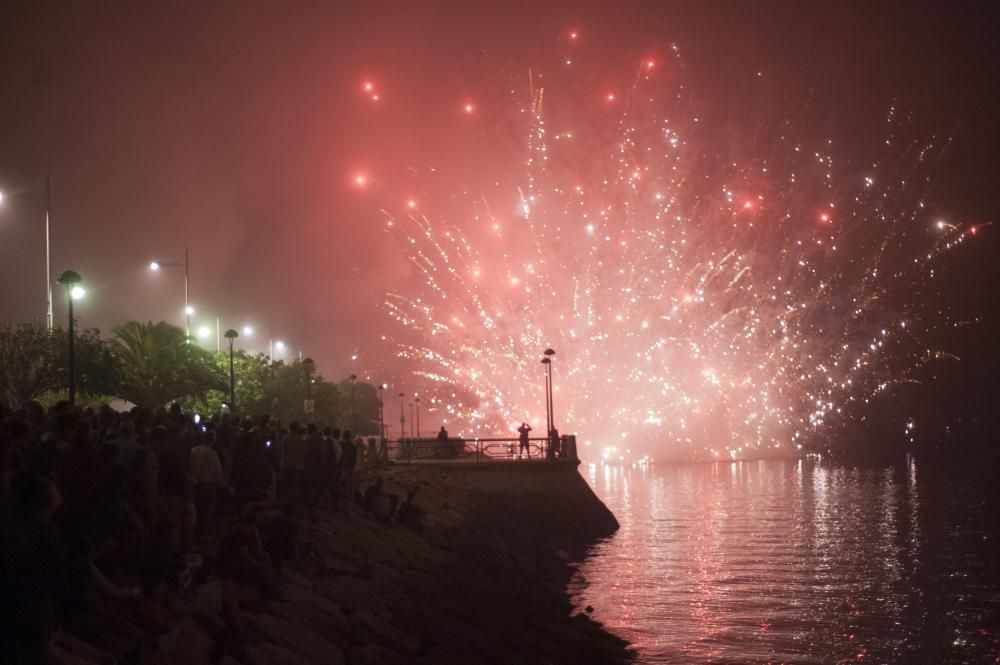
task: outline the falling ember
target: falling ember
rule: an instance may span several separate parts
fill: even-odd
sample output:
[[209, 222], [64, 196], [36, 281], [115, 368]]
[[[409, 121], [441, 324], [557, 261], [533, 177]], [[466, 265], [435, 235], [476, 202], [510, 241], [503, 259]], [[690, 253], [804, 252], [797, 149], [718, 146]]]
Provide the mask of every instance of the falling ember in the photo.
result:
[[[926, 147], [914, 163], [881, 140], [862, 153], [827, 158], [831, 143], [814, 146], [795, 136], [758, 146], [759, 154], [722, 159], [730, 129], [712, 125], [671, 81], [632, 75], [627, 119], [605, 134], [592, 129], [605, 124], [594, 109], [571, 102], [594, 94], [583, 81], [556, 86], [548, 73], [533, 78], [528, 99], [513, 101], [526, 140], [516, 161], [527, 166], [519, 175], [492, 175], [490, 192], [466, 192], [460, 183], [446, 209], [399, 217], [389, 231], [405, 245], [417, 282], [387, 296], [386, 311], [399, 323], [398, 354], [420, 365], [417, 374], [431, 383], [456, 429], [466, 436], [506, 431], [506, 423], [545, 418], [535, 377], [541, 350], [557, 349], [552, 366], [559, 378], [555, 408], [559, 429], [585, 433], [592, 439], [630, 437], [652, 448], [707, 459], [809, 449], [842, 428], [861, 423], [888, 387], [909, 380], [914, 369], [947, 355], [928, 351], [928, 335], [949, 322], [926, 311], [932, 301], [932, 262], [955, 245], [931, 233], [924, 248], [886, 240], [928, 225], [921, 211], [927, 191], [875, 188], [899, 180], [897, 172], [872, 173], [872, 164], [896, 164], [911, 182], [927, 182], [941, 146], [915, 135], [911, 140]], [[573, 130], [574, 141], [565, 141], [545, 125], [551, 114]], [[753, 211], [753, 224], [734, 223], [733, 211]], [[572, 94], [542, 93], [542, 82]], [[619, 94], [606, 91], [604, 101], [615, 102]], [[800, 223], [815, 218], [827, 226]]]

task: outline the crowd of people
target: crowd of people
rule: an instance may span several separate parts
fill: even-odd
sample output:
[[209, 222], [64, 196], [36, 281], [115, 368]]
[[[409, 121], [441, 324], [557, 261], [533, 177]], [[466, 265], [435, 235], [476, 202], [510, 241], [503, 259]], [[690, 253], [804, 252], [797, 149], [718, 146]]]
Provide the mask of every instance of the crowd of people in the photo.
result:
[[354, 502], [366, 506], [380, 519], [414, 518], [413, 491], [404, 503], [386, 494], [379, 480], [362, 493], [356, 488], [356, 469], [386, 464], [387, 452], [375, 438], [364, 440], [333, 428], [292, 422], [285, 427], [268, 417], [246, 418], [224, 414], [204, 420], [179, 408], [117, 412], [109, 408], [79, 409], [62, 402], [47, 410], [37, 403], [16, 412], [0, 408], [0, 611], [0, 652], [7, 663], [46, 663], [59, 656], [51, 637], [61, 628], [99, 643], [124, 634], [132, 645], [106, 644], [109, 649], [137, 660], [143, 648], [157, 648], [184, 605], [213, 604], [228, 630], [239, 636], [236, 586], [254, 588], [261, 598], [280, 602], [283, 596], [283, 566], [302, 557], [298, 536], [301, 520], [322, 507], [346, 515]]

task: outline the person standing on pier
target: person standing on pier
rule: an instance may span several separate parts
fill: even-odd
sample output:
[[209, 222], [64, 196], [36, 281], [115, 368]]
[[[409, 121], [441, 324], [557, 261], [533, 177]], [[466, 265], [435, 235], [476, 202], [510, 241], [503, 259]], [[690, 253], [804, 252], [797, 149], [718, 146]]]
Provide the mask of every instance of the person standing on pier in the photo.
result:
[[519, 444], [518, 455], [519, 459], [523, 455], [530, 459], [530, 454], [529, 433], [532, 429], [526, 422], [522, 422], [522, 425], [518, 428], [519, 436]]

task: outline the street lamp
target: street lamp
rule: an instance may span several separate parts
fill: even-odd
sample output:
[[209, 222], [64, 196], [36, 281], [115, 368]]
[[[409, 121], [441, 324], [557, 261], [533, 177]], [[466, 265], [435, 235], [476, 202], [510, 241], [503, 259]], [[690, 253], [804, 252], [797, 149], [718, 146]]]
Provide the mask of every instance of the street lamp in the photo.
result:
[[[45, 219], [45, 261], [47, 305], [46, 314], [46, 321], [47, 329], [51, 332], [54, 324], [53, 317], [53, 306], [51, 280], [51, 253], [50, 230], [51, 196], [51, 178], [47, 175], [45, 178], [45, 198], [46, 202]], [[2, 203], [5, 197], [0, 191], [0, 203]]]
[[400, 399], [400, 420], [401, 434], [400, 438], [401, 440], [405, 438], [405, 422], [404, 405], [404, 401], [405, 393], [401, 392], [398, 395]]
[[58, 280], [59, 283], [66, 287], [68, 306], [68, 347], [69, 395], [68, 399], [71, 406], [75, 403], [76, 386], [74, 344], [74, 325], [73, 302], [83, 297], [86, 293], [80, 283], [82, 279], [78, 273], [69, 270], [62, 273]]
[[377, 388], [378, 392], [379, 400], [379, 438], [382, 439], [386, 438], [384, 416], [384, 404], [383, 391], [388, 388], [388, 384], [378, 384]]
[[546, 419], [546, 437], [551, 429], [550, 393], [549, 390], [549, 369], [551, 365], [551, 359], [547, 357], [541, 360], [541, 362], [545, 367], [545, 397]]
[[251, 326], [247, 325], [243, 327], [242, 331], [245, 336], [251, 336], [253, 333], [253, 329]]
[[235, 384], [234, 361], [234, 340], [238, 337], [239, 333], [235, 330], [229, 329], [223, 334], [229, 341], [230, 378], [230, 410], [235, 411]]
[[183, 267], [185, 276], [184, 287], [184, 292], [186, 324], [186, 334], [189, 339], [191, 334], [190, 323], [190, 317], [195, 312], [189, 301], [189, 288], [190, 284], [189, 279], [189, 249], [185, 249], [184, 258], [183, 263], [179, 262], [165, 262], [154, 260], [149, 264], [149, 269], [153, 272], [157, 272], [162, 268], [166, 268]]
[[415, 424], [416, 426], [416, 435], [419, 439], [420, 435], [420, 422], [419, 418], [420, 414], [420, 398], [417, 396], [415, 396], [416, 418]]
[[547, 364], [548, 376], [549, 410], [548, 416], [550, 423], [550, 429], [555, 429], [554, 414], [554, 395], [553, 372], [553, 357], [556, 353], [553, 349], [547, 348], [543, 353], [549, 361]]
[[355, 394], [355, 382], [357, 378], [356, 374], [351, 374], [349, 378], [351, 382], [351, 411], [352, 415], [351, 420], [351, 429], [353, 433], [357, 434], [356, 421]]
[[410, 417], [411, 415], [410, 422], [410, 430], [411, 438], [414, 438], [414, 403], [410, 401], [409, 405]]
[[307, 417], [314, 412], [314, 409], [311, 396], [311, 392], [312, 374], [314, 370], [314, 361], [308, 357], [301, 360], [301, 363], [305, 372], [306, 386], [306, 399], [304, 405], [304, 412]]

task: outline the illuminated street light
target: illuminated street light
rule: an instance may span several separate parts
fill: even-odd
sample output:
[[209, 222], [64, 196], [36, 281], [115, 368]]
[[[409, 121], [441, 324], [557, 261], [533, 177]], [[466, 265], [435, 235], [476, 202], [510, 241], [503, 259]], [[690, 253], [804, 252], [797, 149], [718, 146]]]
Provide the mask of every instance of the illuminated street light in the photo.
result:
[[184, 285], [184, 295], [185, 305], [184, 309], [186, 318], [186, 335], [189, 339], [191, 334], [190, 318], [194, 313], [194, 309], [190, 304], [189, 298], [190, 294], [189, 261], [189, 256], [190, 250], [186, 249], [184, 255], [184, 262], [164, 262], [153, 259], [149, 265], [150, 272], [158, 272], [162, 268], [183, 267], [185, 276]]
[[253, 334], [253, 328], [250, 326], [244, 326], [242, 330], [244, 336], [249, 336]]
[[230, 409], [235, 411], [235, 383], [234, 360], [234, 341], [238, 336], [237, 331], [230, 329], [225, 332], [224, 336], [228, 339], [229, 343], [230, 379]]
[[69, 373], [68, 400], [70, 405], [74, 405], [76, 388], [74, 342], [74, 324], [73, 301], [83, 297], [85, 291], [80, 285], [82, 278], [78, 273], [68, 270], [63, 273], [57, 281], [67, 288], [68, 316], [68, 365]]
[[199, 338], [204, 339], [210, 335], [211, 331], [209, 327], [202, 325], [197, 330], [197, 334]]

